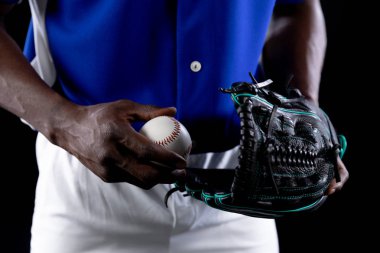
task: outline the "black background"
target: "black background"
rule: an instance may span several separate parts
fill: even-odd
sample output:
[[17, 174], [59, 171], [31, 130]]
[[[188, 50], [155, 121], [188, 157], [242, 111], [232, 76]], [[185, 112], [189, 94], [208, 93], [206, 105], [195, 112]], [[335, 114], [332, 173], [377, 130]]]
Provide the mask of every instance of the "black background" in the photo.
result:
[[[370, 15], [371, 6], [358, 4], [358, 1], [342, 0], [322, 0], [326, 20], [328, 36], [328, 45], [326, 59], [321, 83], [320, 104], [329, 115], [338, 131], [348, 138], [348, 148], [344, 160], [350, 172], [350, 179], [342, 191], [330, 197], [318, 212], [302, 217], [279, 220], [277, 222], [282, 253], [313, 252], [343, 252], [357, 249], [361, 252], [373, 251], [377, 226], [375, 215], [377, 201], [375, 197], [376, 179], [378, 167], [376, 161], [376, 125], [373, 119], [377, 111], [375, 94], [377, 67], [375, 48], [372, 44], [376, 15]], [[0, 109], [0, 173], [1, 178], [0, 189], [0, 232], [0, 252], [25, 253], [29, 251], [30, 229], [32, 217], [35, 187], [38, 175], [34, 151], [34, 142], [36, 134], [16, 117], [5, 111]], [[6, 20], [9, 32], [22, 47], [30, 16], [27, 0], [12, 11]]]

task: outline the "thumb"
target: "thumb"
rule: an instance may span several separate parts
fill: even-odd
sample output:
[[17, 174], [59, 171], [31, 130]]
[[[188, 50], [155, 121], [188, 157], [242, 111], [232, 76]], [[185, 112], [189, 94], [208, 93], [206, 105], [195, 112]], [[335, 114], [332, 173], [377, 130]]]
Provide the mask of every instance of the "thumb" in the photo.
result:
[[163, 108], [151, 105], [138, 105], [134, 113], [134, 119], [136, 120], [147, 121], [153, 118], [160, 116], [169, 116], [173, 117], [176, 113], [176, 108], [174, 107], [167, 107]]

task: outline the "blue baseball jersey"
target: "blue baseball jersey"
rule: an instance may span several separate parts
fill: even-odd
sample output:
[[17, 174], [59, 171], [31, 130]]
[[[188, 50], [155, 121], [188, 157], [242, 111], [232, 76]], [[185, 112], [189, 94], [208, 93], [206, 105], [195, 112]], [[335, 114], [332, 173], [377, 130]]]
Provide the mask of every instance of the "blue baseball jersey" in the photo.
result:
[[[176, 117], [188, 128], [193, 139], [196, 150], [203, 151], [223, 150], [238, 143], [239, 123], [233, 104], [229, 96], [218, 91], [219, 87], [228, 87], [233, 81], [250, 81], [248, 73], [256, 71], [274, 6], [276, 0], [102, 0], [49, 0], [45, 12], [46, 32], [51, 55], [57, 72], [57, 83], [66, 97], [77, 104], [88, 105], [122, 99], [127, 99], [144, 104], [150, 104], [163, 107], [174, 106], [178, 109]], [[25, 48], [25, 55], [32, 61], [35, 53], [32, 36], [28, 36]], [[278, 0], [279, 3], [299, 3], [301, 0]]]

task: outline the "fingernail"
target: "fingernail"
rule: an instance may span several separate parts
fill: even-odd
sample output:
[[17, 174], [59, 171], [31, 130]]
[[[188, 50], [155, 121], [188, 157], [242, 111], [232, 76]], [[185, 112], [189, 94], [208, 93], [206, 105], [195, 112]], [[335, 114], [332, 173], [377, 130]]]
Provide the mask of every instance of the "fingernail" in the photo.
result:
[[174, 116], [177, 112], [177, 111], [176, 107], [168, 107], [169, 110], [172, 110], [172, 113], [169, 115]]

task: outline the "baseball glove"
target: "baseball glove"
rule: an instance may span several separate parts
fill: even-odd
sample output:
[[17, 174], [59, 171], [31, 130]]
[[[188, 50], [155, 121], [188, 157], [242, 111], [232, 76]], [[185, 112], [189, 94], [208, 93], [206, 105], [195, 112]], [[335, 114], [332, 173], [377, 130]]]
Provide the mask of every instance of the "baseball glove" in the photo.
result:
[[172, 192], [179, 191], [184, 192], [212, 207], [226, 211], [257, 217], [268, 218], [277, 218], [287, 215], [315, 210], [322, 205], [326, 198], [325, 191], [334, 177], [338, 183], [340, 179], [337, 170], [337, 156], [343, 156], [346, 145], [345, 138], [337, 135], [334, 128], [327, 115], [318, 107], [307, 99], [296, 89], [288, 90], [286, 97], [267, 89], [271, 80], [258, 84], [254, 79], [252, 83], [241, 82], [235, 83], [228, 89], [221, 89], [222, 92], [230, 94], [241, 122], [239, 164], [236, 168], [226, 169], [209, 169], [187, 168], [186, 180], [176, 183], [176, 187], [170, 190], [165, 198], [165, 204]]

